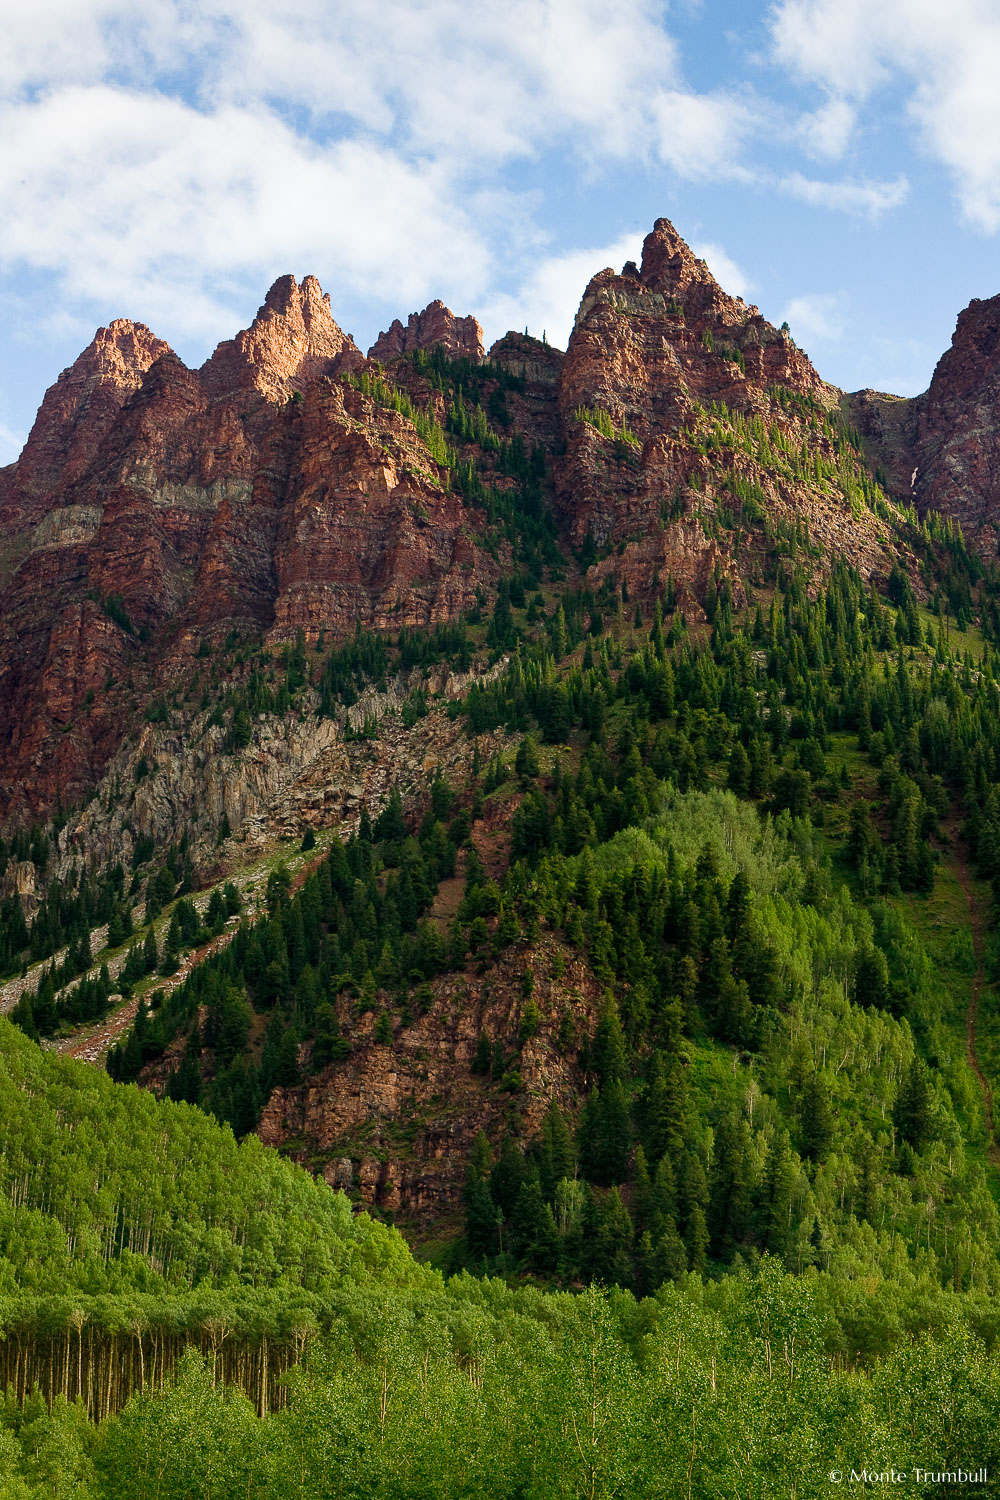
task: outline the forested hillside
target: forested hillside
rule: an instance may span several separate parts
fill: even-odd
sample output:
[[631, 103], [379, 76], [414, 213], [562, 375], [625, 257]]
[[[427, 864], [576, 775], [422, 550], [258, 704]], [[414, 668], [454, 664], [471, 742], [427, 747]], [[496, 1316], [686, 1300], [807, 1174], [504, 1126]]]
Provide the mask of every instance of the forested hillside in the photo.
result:
[[[0, 1248], [6, 1394], [0, 1413], [0, 1493], [12, 1499], [162, 1497], [413, 1496], [751, 1494], [804, 1496], [828, 1494], [828, 1467], [921, 1463], [930, 1449], [943, 1467], [1000, 1463], [1000, 1380], [992, 1299], [941, 1287], [931, 1262], [894, 1265], [891, 1282], [812, 1268], [795, 1277], [770, 1256], [756, 1271], [718, 1281], [689, 1275], [640, 1302], [629, 1291], [550, 1293], [462, 1275], [447, 1281], [414, 1263], [396, 1233], [351, 1216], [344, 1199], [250, 1140], [241, 1145], [198, 1111], [109, 1083], [92, 1069], [43, 1056], [2, 1022], [5, 1217]], [[858, 1322], [879, 1322], [898, 1346], [859, 1367], [835, 1356]], [[273, 1381], [305, 1349], [305, 1363]]]
[[[138, 1494], [186, 1494], [192, 1452], [205, 1467], [203, 1494], [315, 1494], [573, 1494], [774, 1493], [794, 1469], [798, 1495], [827, 1493], [827, 1468], [919, 1463], [931, 1441], [942, 1465], [1000, 1463], [996, 1296], [1000, 1247], [987, 1109], [993, 1015], [991, 917], [997, 688], [993, 645], [918, 607], [901, 572], [882, 600], [841, 565], [817, 592], [783, 566], [768, 601], [737, 617], [723, 588], [703, 630], [689, 627], [669, 588], [645, 610], [567, 594], [554, 608], [501, 596], [488, 630], [511, 632], [506, 672], [459, 705], [470, 734], [470, 779], [453, 787], [437, 772], [412, 812], [397, 795], [317, 861], [295, 890], [278, 865], [268, 879], [264, 911], [147, 1013], [107, 1066], [121, 1080], [158, 1065], [167, 1102], [46, 1054], [4, 1025], [4, 1453], [13, 1493]], [[437, 1254], [451, 1281], [414, 1263], [397, 1232], [351, 1214], [346, 1199], [261, 1147], [251, 1133], [268, 1098], [288, 1113], [299, 1089], [332, 1088], [365, 1048], [406, 1054], [407, 1034], [461, 975], [469, 989], [505, 973], [521, 976], [512, 1033], [481, 1031], [464, 1067], [501, 1126], [472, 1140], [464, 1170], [464, 1232]], [[579, 1081], [576, 1105], [547, 1103], [533, 1132], [522, 1066], [539, 1037]], [[462, 897], [447, 928], [427, 915], [462, 862]], [[507, 869], [486, 871], [476, 830], [500, 826]], [[582, 965], [598, 988], [590, 1025], [567, 983]], [[500, 729], [510, 750], [481, 759], [475, 739]], [[166, 885], [183, 946], [199, 937]], [[967, 1046], [968, 1003], [980, 1008]]]

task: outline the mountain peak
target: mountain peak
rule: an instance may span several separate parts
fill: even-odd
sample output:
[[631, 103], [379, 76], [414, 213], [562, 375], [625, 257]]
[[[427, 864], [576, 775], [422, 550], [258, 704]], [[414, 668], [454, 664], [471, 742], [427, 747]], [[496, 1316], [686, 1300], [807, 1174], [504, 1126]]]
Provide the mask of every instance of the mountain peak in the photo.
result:
[[96, 331], [91, 342], [46, 393], [17, 466], [17, 490], [24, 496], [43, 493], [55, 482], [68, 485], [85, 472], [106, 433], [123, 405], [140, 387], [149, 368], [162, 356], [172, 352], [169, 345], [154, 335], [145, 324], [120, 317]]
[[346, 364], [360, 363], [362, 356], [350, 336], [343, 332], [333, 318], [329, 298], [314, 275], [307, 275], [300, 286], [291, 274], [276, 278], [250, 326], [231, 340], [221, 342], [201, 370], [202, 377], [213, 396], [255, 389], [272, 402], [281, 402], [319, 375], [330, 374]]
[[368, 352], [368, 358], [385, 363], [420, 349], [429, 350], [441, 344], [450, 357], [467, 358], [478, 364], [482, 361], [485, 353], [482, 328], [473, 316], [457, 317], [442, 301], [435, 299], [423, 311], [410, 314], [405, 329], [399, 319], [395, 319], [388, 330], [382, 332]]
[[742, 301], [729, 296], [714, 277], [705, 260], [697, 256], [667, 218], [658, 218], [644, 241], [640, 274], [641, 282], [650, 290], [700, 307], [712, 305], [717, 311], [739, 308], [744, 311]]
[[276, 279], [268, 291], [263, 304], [257, 315], [257, 321], [269, 310], [280, 316], [292, 316], [301, 315], [304, 321], [311, 322], [316, 319], [322, 322], [333, 323], [329, 293], [324, 293], [318, 279], [310, 274], [305, 277], [300, 286], [293, 275], [287, 274]]

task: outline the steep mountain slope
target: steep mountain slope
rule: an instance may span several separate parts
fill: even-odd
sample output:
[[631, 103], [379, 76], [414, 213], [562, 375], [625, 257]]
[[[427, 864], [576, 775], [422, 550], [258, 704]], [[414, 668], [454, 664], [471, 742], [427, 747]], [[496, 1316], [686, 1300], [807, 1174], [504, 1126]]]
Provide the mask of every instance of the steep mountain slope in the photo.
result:
[[[831, 556], [848, 556], [867, 577], [887, 578], [897, 557], [898, 516], [882, 494], [840, 415], [840, 393], [825, 384], [787, 335], [721, 287], [663, 218], [646, 239], [641, 266], [600, 272], [587, 286], [566, 355], [526, 336], [507, 334], [484, 359], [480, 326], [436, 302], [381, 334], [366, 359], [337, 325], [316, 278], [277, 280], [251, 326], [191, 372], [150, 331], [122, 321], [103, 331], [46, 396], [22, 458], [0, 477], [0, 817], [46, 814], [86, 796], [153, 696], [183, 679], [200, 644], [257, 631], [271, 641], [348, 635], [356, 626], [388, 630], [455, 619], [492, 593], [503, 571], [539, 580], [569, 565], [648, 595], [668, 573], [695, 611], [723, 575], [739, 599], [746, 579], [759, 576], [775, 537], [813, 553], [820, 573]], [[881, 419], [870, 401], [855, 404], [869, 434]]]
[[103, 331], [47, 396], [21, 460], [3, 473], [0, 497], [4, 568], [0, 633], [0, 807], [5, 817], [76, 801], [96, 782], [131, 716], [158, 683], [177, 679], [202, 640], [258, 629], [277, 635], [418, 623], [459, 614], [496, 569], [476, 544], [482, 522], [452, 493], [411, 422], [336, 379], [364, 367], [364, 358], [338, 328], [313, 277], [300, 287], [288, 276], [274, 285], [251, 328], [218, 349], [199, 371], [190, 371], [147, 330], [120, 322]]
[[880, 467], [894, 496], [914, 503], [920, 512], [937, 511], [961, 524], [970, 545], [989, 563], [996, 559], [1000, 545], [1000, 492], [997, 477], [1000, 454], [1000, 297], [973, 300], [959, 315], [951, 346], [941, 357], [926, 393], [907, 401], [873, 392], [862, 392], [847, 398], [846, 404], [860, 429], [873, 464]]

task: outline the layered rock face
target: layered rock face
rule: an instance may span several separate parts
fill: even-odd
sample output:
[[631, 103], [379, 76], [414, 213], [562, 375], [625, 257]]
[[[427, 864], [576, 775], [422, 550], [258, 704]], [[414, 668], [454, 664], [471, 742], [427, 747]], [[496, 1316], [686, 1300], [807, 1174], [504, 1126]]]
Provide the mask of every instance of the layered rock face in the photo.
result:
[[[489, 521], [483, 494], [517, 487], [530, 461], [534, 507], [552, 505], [561, 547], [574, 551], [591, 584], [624, 582], [633, 593], [656, 589], [668, 575], [693, 605], [724, 575], [736, 599], [779, 528], [824, 555], [845, 555], [868, 576], [886, 577], [896, 553], [867, 464], [846, 442], [840, 407], [858, 427], [893, 494], [950, 511], [985, 537], [995, 508], [998, 300], [971, 305], [926, 397], [906, 403], [865, 393], [852, 399], [826, 385], [788, 335], [722, 288], [664, 218], [645, 240], [641, 265], [602, 271], [587, 285], [566, 354], [525, 335], [507, 334], [484, 359], [481, 328], [437, 302], [385, 331], [365, 356], [338, 326], [316, 278], [277, 280], [252, 323], [193, 372], [144, 326], [120, 320], [104, 330], [47, 394], [21, 460], [0, 473], [0, 820], [45, 813], [85, 797], [125, 734], [134, 737], [147, 703], [184, 675], [200, 645], [255, 630], [273, 641], [429, 624], [461, 614], [516, 560], [511, 533]], [[456, 387], [412, 355], [438, 348], [463, 362]]]
[[893, 497], [915, 504], [921, 514], [934, 510], [960, 521], [969, 545], [990, 560], [1000, 552], [1000, 298], [974, 299], [958, 318], [951, 346], [938, 362], [928, 391], [909, 401], [866, 390], [846, 398], [847, 409], [860, 430], [872, 462], [879, 468]]
[[912, 458], [911, 491], [921, 511], [936, 510], [959, 520], [968, 536], [981, 551], [995, 558], [1000, 536], [1000, 432], [997, 421], [1000, 410], [1000, 296], [986, 301], [975, 300], [960, 314], [951, 347], [938, 362], [928, 392], [911, 404]]
[[127, 400], [138, 390], [151, 365], [170, 349], [144, 325], [118, 318], [107, 328], [99, 328], [92, 343], [48, 390], [18, 463], [0, 471], [0, 525], [5, 533], [41, 519], [50, 508], [53, 491], [66, 489], [85, 475], [96, 456], [101, 443]]
[[150, 693], [176, 676], [203, 639], [252, 628], [281, 635], [431, 623], [470, 607], [477, 587], [494, 577], [498, 564], [475, 544], [483, 519], [468, 513], [408, 420], [379, 406], [341, 379], [367, 367], [363, 355], [337, 325], [316, 278], [276, 281], [250, 328], [220, 346], [199, 371], [190, 370], [146, 328], [121, 320], [99, 331], [92, 344], [47, 394], [23, 456], [0, 476], [0, 815], [32, 816], [84, 797]]
[[395, 319], [388, 330], [381, 333], [368, 352], [369, 359], [388, 364], [405, 355], [421, 350], [430, 351], [439, 345], [450, 358], [467, 358], [478, 364], [484, 357], [483, 331], [473, 316], [458, 317], [439, 300], [434, 300], [422, 312], [410, 314], [405, 329], [399, 319]]
[[[867, 573], [881, 570], [884, 539], [872, 515], [860, 518], [816, 476], [816, 462], [834, 465], [834, 436], [821, 420], [835, 408], [839, 392], [826, 385], [786, 332], [770, 325], [755, 307], [727, 295], [666, 219], [659, 219], [644, 244], [642, 264], [598, 273], [586, 289], [561, 369], [558, 398], [564, 450], [556, 466], [557, 502], [573, 544], [619, 549], [617, 559], [598, 566], [598, 574], [612, 572], [640, 590], [667, 573], [696, 598], [712, 574], [732, 572], [730, 548], [708, 538], [705, 524], [741, 505], [733, 496], [749, 489], [766, 502], [769, 513], [793, 526], [803, 520], [818, 537], [834, 539]], [[775, 447], [798, 451], [797, 465], [775, 464]]]

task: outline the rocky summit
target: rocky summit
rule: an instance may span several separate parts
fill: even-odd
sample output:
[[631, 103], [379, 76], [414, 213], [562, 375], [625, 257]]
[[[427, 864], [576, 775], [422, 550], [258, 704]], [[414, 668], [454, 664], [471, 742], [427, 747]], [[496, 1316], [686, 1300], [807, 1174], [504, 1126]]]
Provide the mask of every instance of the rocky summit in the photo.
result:
[[[184, 671], [201, 643], [253, 628], [271, 641], [418, 626], [457, 618], [492, 588], [514, 554], [469, 485], [455, 484], [443, 443], [466, 465], [473, 454], [485, 483], [514, 492], [517, 485], [471, 432], [450, 432], [451, 404], [420, 359], [431, 354], [477, 369], [478, 407], [490, 432], [536, 456], [538, 503], [551, 518], [555, 544], [597, 583], [613, 577], [641, 594], [669, 573], [697, 608], [710, 579], [725, 573], [737, 594], [769, 527], [800, 528], [823, 552], [850, 556], [869, 577], [888, 576], [895, 553], [890, 524], [860, 496], [872, 481], [866, 454], [843, 444], [841, 406], [857, 424], [895, 499], [926, 501], [980, 532], [991, 524], [989, 412], [994, 303], [970, 307], [927, 395], [912, 404], [843, 395], [824, 383], [788, 334], [724, 291], [664, 218], [646, 239], [641, 265], [599, 272], [586, 287], [566, 354], [525, 336], [509, 333], [485, 357], [480, 326], [436, 302], [381, 334], [366, 358], [339, 328], [316, 278], [276, 280], [252, 324], [192, 372], [144, 326], [120, 319], [102, 331], [46, 395], [22, 456], [0, 474], [0, 816], [46, 813], [84, 797], [100, 778], [131, 716]], [[744, 563], [737, 567], [733, 530], [718, 521], [736, 519]]]

